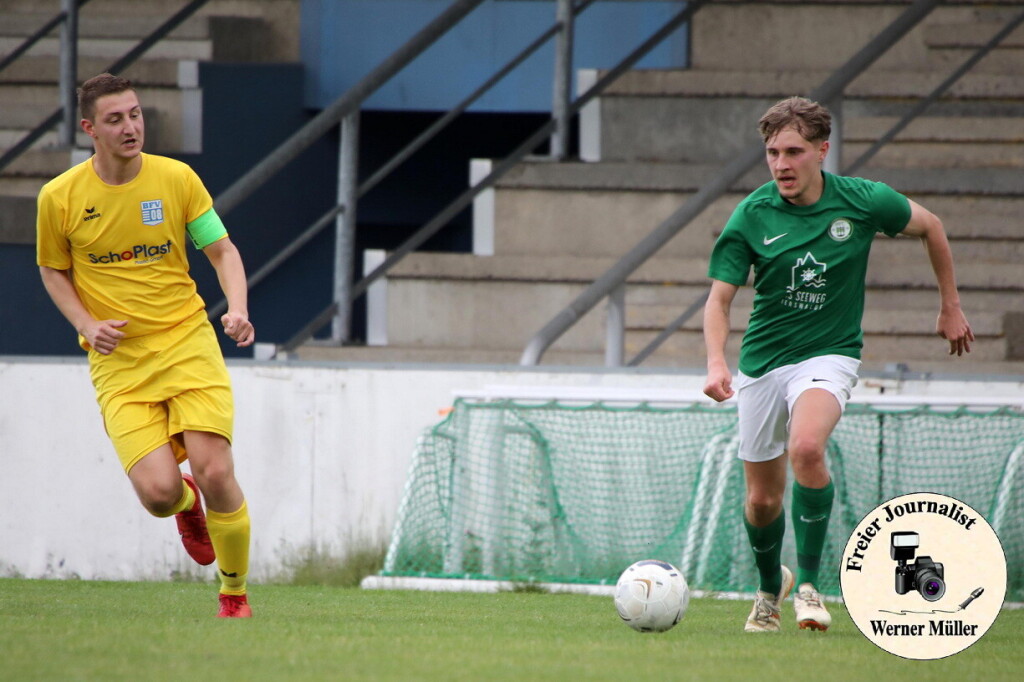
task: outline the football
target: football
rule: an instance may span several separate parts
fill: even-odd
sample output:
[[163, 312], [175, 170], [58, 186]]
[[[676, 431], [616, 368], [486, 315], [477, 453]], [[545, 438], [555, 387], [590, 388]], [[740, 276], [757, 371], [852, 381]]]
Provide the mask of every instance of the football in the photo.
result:
[[664, 632], [675, 626], [684, 616], [688, 608], [690, 595], [688, 585], [682, 573], [671, 564], [657, 560], [642, 560], [628, 567], [621, 575], [617, 582], [614, 600], [615, 606], [621, 619], [632, 628], [640, 632]]

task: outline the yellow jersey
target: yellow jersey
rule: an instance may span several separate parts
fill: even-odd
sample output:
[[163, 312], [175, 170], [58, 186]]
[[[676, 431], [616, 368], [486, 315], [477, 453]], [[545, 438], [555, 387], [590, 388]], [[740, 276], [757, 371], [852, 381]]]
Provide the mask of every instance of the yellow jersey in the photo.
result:
[[[213, 199], [191, 167], [174, 159], [143, 153], [140, 173], [124, 185], [108, 185], [96, 174], [91, 159], [75, 166], [46, 184], [38, 196], [37, 241], [37, 265], [71, 271], [74, 286], [86, 309], [97, 320], [113, 319], [129, 321], [122, 329], [128, 339], [172, 328], [205, 307], [188, 270], [186, 225], [211, 209]], [[80, 336], [80, 345], [88, 350], [88, 343]]]

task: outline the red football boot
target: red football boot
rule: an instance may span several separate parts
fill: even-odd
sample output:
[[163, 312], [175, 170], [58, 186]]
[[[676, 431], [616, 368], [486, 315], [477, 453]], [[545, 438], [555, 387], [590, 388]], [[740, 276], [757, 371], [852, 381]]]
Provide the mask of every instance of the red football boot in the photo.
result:
[[195, 502], [191, 509], [179, 513], [175, 515], [177, 526], [182, 543], [190, 557], [201, 565], [209, 565], [215, 561], [216, 555], [207, 531], [206, 521], [201, 502], [200, 492], [192, 476], [188, 474], [182, 474], [183, 481], [191, 488], [195, 495]]
[[235, 595], [219, 594], [219, 600], [220, 608], [218, 614], [218, 618], [248, 618], [252, 617], [252, 612], [251, 607], [247, 604], [247, 595]]

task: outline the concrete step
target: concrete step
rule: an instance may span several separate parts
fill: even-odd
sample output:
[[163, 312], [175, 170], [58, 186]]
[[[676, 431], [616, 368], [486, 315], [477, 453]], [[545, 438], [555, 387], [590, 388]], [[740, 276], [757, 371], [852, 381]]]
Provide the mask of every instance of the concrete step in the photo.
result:
[[[940, 300], [936, 288], [903, 288], [878, 287], [866, 289], [865, 297], [865, 311], [895, 311], [918, 310], [929, 311], [933, 319], [938, 313]], [[626, 295], [627, 312], [632, 306], [664, 306], [675, 311], [669, 319], [674, 319], [708, 290], [707, 282], [658, 287], [648, 286], [632, 286], [627, 288]], [[960, 292], [962, 307], [969, 320], [980, 314], [993, 314], [1004, 315], [1009, 311], [1024, 310], [1024, 290], [997, 290], [965, 289]], [[746, 315], [752, 307], [753, 291], [750, 286], [740, 288], [734, 300], [733, 309], [735, 314]]]
[[[614, 264], [617, 259], [566, 255], [552, 256], [504, 256], [482, 257], [458, 253], [419, 252], [411, 254], [400, 261], [387, 275], [389, 280], [442, 280], [480, 282], [540, 282], [589, 283]], [[663, 285], [673, 284], [706, 283], [707, 260], [703, 258], [652, 258], [629, 277], [629, 282]]]
[[[128, 39], [146, 36], [160, 26], [170, 14], [165, 7], [163, 15], [148, 15], [138, 13], [146, 3], [136, 3], [136, 12], [119, 16], [115, 22], [106, 14], [99, 15], [93, 12], [94, 7], [85, 7], [79, 12], [78, 33], [81, 39], [110, 38]], [[53, 18], [55, 12], [60, 10], [58, 6], [54, 13], [32, 11], [7, 13], [0, 27], [0, 37], [24, 37], [32, 34]], [[169, 34], [168, 38], [182, 40], [195, 40], [208, 39], [210, 35], [208, 19], [204, 17], [193, 16], [184, 22]], [[50, 35], [56, 35], [60, 29], [55, 29]]]
[[[183, 58], [152, 58], [148, 56], [144, 59], [136, 62], [122, 71], [121, 75], [128, 78], [137, 86], [154, 86], [177, 87], [180, 80], [181, 61], [195, 61], [193, 57]], [[59, 58], [55, 56], [24, 56], [0, 72], [0, 84], [51, 84], [56, 83], [60, 69]], [[77, 73], [79, 82], [106, 71], [115, 59], [103, 56], [89, 56], [79, 55]]]
[[[946, 117], [925, 115], [911, 121], [892, 142], [896, 144], [911, 142], [956, 142], [961, 143], [1024, 142], [1024, 121], [1017, 117], [977, 116]], [[889, 131], [900, 120], [894, 116], [864, 116], [845, 119], [843, 125], [844, 141], [849, 142], [874, 142]]]
[[[518, 365], [522, 350], [508, 349], [491, 350], [440, 347], [352, 346], [311, 345], [301, 346], [296, 352], [296, 357], [301, 360], [319, 362], [363, 363], [425, 363], [434, 364], [441, 363], [457, 365], [467, 364], [476, 365]], [[564, 366], [601, 366], [605, 363], [603, 353], [553, 350], [544, 355], [544, 364]]]
[[[387, 274], [388, 281], [405, 280], [482, 282], [591, 283], [617, 262], [617, 258], [569, 256], [503, 256], [481, 257], [468, 254], [423, 252], [408, 255]], [[902, 245], [896, 254], [885, 254], [885, 243], [873, 248], [866, 279], [868, 287], [878, 289], [935, 289], [935, 277], [925, 253], [909, 254], [911, 248], [922, 249], [913, 240], [907, 239], [907, 251]], [[662, 287], [681, 285], [707, 285], [707, 258], [673, 258], [656, 256], [647, 261], [628, 278], [627, 283], [652, 284]], [[986, 290], [1024, 293], [1024, 280], [1019, 262], [985, 262], [965, 259], [956, 264], [958, 285], [961, 290]], [[901, 261], [899, 256], [910, 256]]]
[[[719, 164], [638, 162], [564, 163], [523, 163], [510, 170], [498, 184], [498, 188], [523, 188], [692, 192], [698, 190], [724, 168]], [[994, 166], [980, 168], [873, 168], [871, 173], [860, 173], [865, 177], [886, 182], [906, 194], [1022, 196], [1024, 192], [1019, 169]], [[731, 186], [732, 191], [748, 193], [771, 179], [767, 167], [758, 164]]]
[[[202, 106], [201, 90], [196, 86], [197, 76], [193, 72], [197, 63], [190, 62], [180, 68], [178, 85], [166, 87], [139, 86], [137, 90], [144, 105], [144, 113], [146, 120], [147, 150], [154, 153], [169, 152], [200, 152], [202, 148], [201, 132]], [[20, 139], [60, 106], [57, 86], [34, 84], [0, 84], [0, 125], [6, 139]], [[46, 142], [36, 142], [34, 149], [45, 147]], [[5, 175], [12, 174], [10, 167], [5, 170]], [[23, 176], [25, 171], [15, 171]], [[32, 166], [34, 162], [24, 162]]]
[[[306, 345], [297, 350], [296, 357], [305, 361], [350, 364], [432, 364], [518, 366], [522, 349], [490, 350], [438, 347], [320, 346]], [[917, 357], [910, 357], [898, 345], [890, 351], [883, 348], [884, 340], [868, 337], [861, 368], [862, 381], [867, 374], [893, 370], [894, 364], [903, 363], [907, 371], [923, 373], [986, 376], [1024, 375], [1024, 361], [981, 360], [976, 350], [964, 357], [948, 356], [941, 340], [936, 340], [937, 346], [928, 341], [927, 353]], [[671, 349], [661, 348], [640, 365], [644, 368], [681, 368], [703, 371], [706, 364], [702, 339], [697, 335], [671, 342]], [[544, 354], [541, 364], [545, 366], [585, 366], [600, 367], [605, 365], [604, 354], [599, 352], [569, 351], [553, 347]], [[631, 360], [653, 336], [630, 335], [625, 361]], [[729, 355], [731, 367], [735, 373], [738, 347], [735, 335], [731, 339]]]
[[[371, 294], [369, 328], [385, 331], [371, 340], [373, 344], [407, 347], [454, 347], [470, 349], [523, 349], [531, 336], [570, 303], [589, 283], [583, 268], [573, 271], [567, 258], [553, 258], [539, 265], [536, 259], [494, 257], [487, 259], [446, 254], [427, 257], [410, 256], [411, 262], [385, 281], [384, 305]], [[938, 300], [929, 267], [919, 269], [908, 267], [872, 282], [864, 328], [870, 335], [901, 338], [904, 343], [933, 336]], [[699, 262], [665, 259], [652, 261], [639, 271], [627, 289], [627, 317], [631, 337], [652, 337], [708, 287]], [[967, 267], [960, 274], [963, 305], [979, 339], [978, 357], [991, 360], [1005, 360], [1006, 342], [1002, 329], [1006, 308], [975, 309], [975, 280], [983, 280], [979, 295], [989, 297], [1000, 283], [992, 280], [1010, 276], [1019, 267]], [[560, 342], [561, 349], [597, 352], [603, 350], [605, 305], [601, 303], [582, 317]], [[873, 308], [869, 303], [889, 288], [901, 292], [906, 307]], [[743, 330], [749, 310], [750, 289], [743, 288], [735, 304], [734, 327]], [[1005, 300], [1024, 302], [1024, 286], [1017, 282], [1002, 282]], [[699, 315], [687, 325], [690, 331], [700, 331]], [[597, 269], [602, 259], [578, 259]], [[545, 270], [548, 280], [530, 279]], [[916, 297], [907, 291], [916, 286]], [[473, 265], [472, 260], [489, 262]]]
[[[627, 73], [606, 90], [603, 96], [662, 97], [729, 97], [777, 99], [812, 90], [830, 77], [833, 71], [821, 69], [787, 70], [782, 69], [766, 71], [747, 68], [731, 70], [712, 70], [696, 66], [690, 69], [636, 70]], [[868, 71], [852, 81], [843, 94], [849, 99], [882, 98], [921, 98], [930, 94], [949, 75], [930, 71]], [[955, 83], [943, 97], [949, 100], [1019, 99], [1024, 97], [1024, 73], [998, 74], [976, 73], [972, 71]]]
[[[1007, 168], [1019, 170], [1024, 167], [1024, 141], [997, 141], [991, 142], [957, 143], [935, 142], [895, 142], [882, 147], [857, 173], [865, 176], [877, 168], [923, 169], [974, 168], [986, 173], [991, 168]], [[857, 159], [873, 145], [866, 143], [848, 143], [843, 146], [843, 162], [849, 163]]]
[[[503, 187], [495, 192], [493, 206], [484, 216], [477, 210], [474, 219], [474, 229], [490, 231], [494, 253], [501, 255], [527, 255], [576, 254], [580, 256], [617, 258], [626, 253], [692, 196], [691, 192], [566, 189], [514, 188]], [[658, 254], [665, 257], [707, 257], [711, 252], [715, 237], [743, 195], [730, 194], [720, 198], [670, 241]]]
[[[970, 353], [960, 357], [948, 355], [948, 343], [932, 333], [916, 335], [897, 335], [865, 333], [862, 354], [863, 368], [879, 371], [894, 363], [906, 363], [913, 371], [947, 373], [980, 373], [1011, 374], [1020, 372], [1024, 362], [1006, 359], [1006, 340], [1002, 338], [981, 338], [972, 343]], [[704, 367], [706, 363], [702, 333], [695, 331], [676, 333], [661, 346], [643, 366], [665, 366]], [[636, 357], [658, 334], [653, 332], [629, 333], [626, 339], [626, 358]], [[732, 334], [727, 349], [727, 356], [735, 372], [739, 349], [739, 334]]]
[[[1019, 238], [1008, 240], [951, 239], [951, 246], [955, 261], [958, 265], [977, 264], [997, 264], [1019, 266], [1024, 260], [1024, 234]], [[927, 259], [921, 240], [913, 238], [903, 238], [891, 239], [880, 235], [872, 249], [870, 262], [877, 267], [901, 267], [905, 264]]]
[[[553, 182], [551, 187], [543, 187], [542, 179], [535, 177], [522, 188], [514, 177], [494, 191], [493, 203], [482, 202], [474, 209], [474, 229], [485, 233], [494, 253], [500, 255], [526, 255], [577, 254], [582, 256], [621, 257], [694, 195], [692, 191], [646, 191], [642, 189], [615, 189], [614, 182], [594, 183], [595, 187], [563, 188], [564, 182]], [[1024, 212], [1024, 197], [941, 196], [930, 194], [912, 194], [912, 198], [939, 215], [951, 240], [1021, 240], [1024, 236], [1017, 217]], [[717, 236], [744, 193], [729, 193], [716, 201], [664, 247], [658, 255], [669, 257], [707, 257]], [[954, 253], [960, 253], [959, 242]]]
[[[937, 297], [934, 309], [865, 309], [862, 325], [865, 334], [915, 336], [934, 336], [937, 312]], [[684, 308], [676, 305], [626, 305], [626, 326], [629, 331], [653, 331], [657, 333], [664, 329], [680, 315]], [[968, 320], [976, 337], [1004, 337], [1004, 312], [972, 312]], [[750, 306], [742, 306], [736, 303], [730, 315], [730, 321], [733, 332], [743, 334], [749, 322]], [[683, 330], [701, 332], [703, 327], [701, 315], [695, 315], [683, 325]]]
[[[150, 58], [208, 60], [212, 58], [213, 50], [210, 39], [205, 37], [194, 39], [169, 38], [158, 42], [147, 51], [146, 56]], [[131, 36], [122, 38], [101, 38], [93, 37], [81, 39], [78, 45], [79, 58], [99, 57], [105, 59], [108, 64], [131, 51], [145, 34], [138, 37]], [[25, 53], [25, 57], [57, 57], [60, 53], [60, 40], [54, 36], [41, 39]], [[0, 36], [0, 53], [7, 54], [20, 46], [25, 39], [21, 36]]]
[[[299, 29], [301, 0], [212, 0], [169, 34], [165, 42], [210, 41], [212, 48], [210, 59], [221, 61], [264, 62], [291, 62], [299, 60]], [[183, 6], [154, 0], [92, 0], [79, 11], [79, 34], [85, 50], [97, 49], [86, 45], [115, 40], [131, 40], [132, 46], [162, 24]], [[0, 26], [0, 36], [23, 38], [35, 32], [61, 10], [59, 3], [52, 0], [3, 0], [4, 20]], [[54, 40], [59, 35], [55, 29], [47, 39]]]
[[[815, 68], [835, 69], [906, 10], [907, 2], [730, 2], [711, 2], [695, 14], [691, 30], [691, 49], [694, 65], [700, 68], [733, 69], [755, 64], [770, 64], [781, 71]], [[955, 2], [942, 4], [877, 61], [870, 71], [925, 70], [931, 67], [934, 53], [953, 46], [971, 46], [982, 43], [1019, 10], [1012, 2], [990, 3]], [[782, 35], [800, 35], [800, 40], [778, 40]], [[1013, 51], [1012, 41], [1003, 51]]]
[[[662, 91], [652, 85], [652, 92], [609, 92], [586, 106], [580, 116], [580, 157], [588, 161], [725, 162], [749, 146], [762, 143], [756, 129], [756, 121], [780, 96], [685, 92]], [[943, 100], [928, 109], [925, 116], [917, 118], [883, 152], [914, 142], [937, 142], [963, 146], [946, 148], [947, 164], [1002, 165], [1007, 155], [993, 142], [1015, 146], [1012, 158], [1020, 158], [1021, 122], [1024, 117], [1024, 98], [1020, 94], [973, 101], [962, 99]], [[922, 95], [899, 97], [846, 98], [842, 108], [844, 141], [867, 143], [881, 138]], [[856, 158], [846, 149], [847, 161]], [[809, 88], [792, 91], [808, 92]]]

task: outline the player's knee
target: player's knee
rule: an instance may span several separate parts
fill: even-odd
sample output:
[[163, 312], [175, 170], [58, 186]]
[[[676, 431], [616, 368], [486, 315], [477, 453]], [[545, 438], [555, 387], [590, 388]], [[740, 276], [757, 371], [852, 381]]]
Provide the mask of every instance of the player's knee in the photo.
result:
[[818, 439], [798, 436], [793, 436], [790, 441], [787, 449], [791, 464], [795, 470], [800, 467], [818, 467], [824, 465], [825, 446]]
[[160, 479], [149, 480], [136, 484], [136, 492], [143, 507], [151, 514], [158, 517], [165, 517], [171, 515], [172, 511], [182, 498], [184, 491], [181, 478], [164, 480]]
[[210, 495], [229, 486], [234, 477], [233, 462], [229, 451], [203, 459], [202, 464], [192, 463], [193, 473], [205, 494]]
[[758, 489], [748, 489], [746, 497], [746, 505], [749, 513], [749, 517], [753, 520], [765, 520], [770, 521], [776, 517], [781, 509], [783, 502], [783, 494], [773, 491]]

